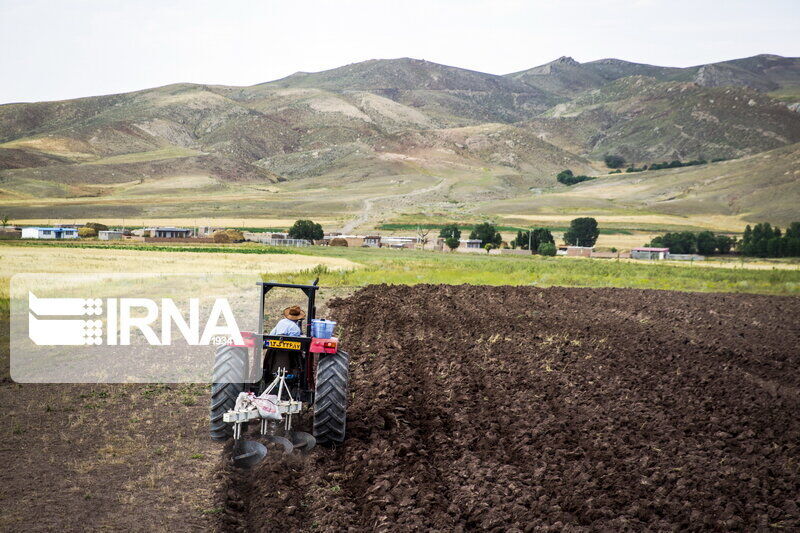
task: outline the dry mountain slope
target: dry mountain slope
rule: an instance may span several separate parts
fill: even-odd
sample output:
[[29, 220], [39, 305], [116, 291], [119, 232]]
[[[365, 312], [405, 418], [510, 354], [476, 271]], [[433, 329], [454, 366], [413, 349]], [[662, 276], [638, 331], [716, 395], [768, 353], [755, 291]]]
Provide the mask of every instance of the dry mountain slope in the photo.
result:
[[371, 60], [316, 73], [298, 73], [283, 79], [257, 86], [268, 88], [313, 88], [339, 92], [368, 91], [420, 110], [433, 118], [443, 126], [457, 126], [489, 121], [510, 122], [534, 116], [563, 99], [520, 81], [505, 77], [409, 58], [386, 60]]
[[552, 62], [519, 72], [507, 74], [507, 78], [517, 80], [551, 93], [571, 98], [586, 90], [599, 88], [621, 78], [641, 75], [655, 78], [661, 81], [686, 81], [709, 87], [732, 86], [747, 87], [761, 91], [774, 91], [779, 89], [800, 88], [800, 58], [790, 58], [766, 54], [751, 57], [683, 68], [657, 66], [612, 59], [603, 59], [584, 63], [580, 63], [569, 57], [562, 57]]
[[[521, 73], [499, 76], [413, 59], [371, 60], [317, 73], [299, 73], [277, 81], [246, 87], [180, 84], [122, 94], [63, 101], [0, 106], [0, 196], [24, 203], [43, 198], [100, 197], [109, 206], [125, 195], [169, 191], [175, 197], [225, 189], [231, 194], [245, 186], [271, 194], [299, 191], [303, 183], [278, 183], [308, 179], [318, 188], [362, 187], [370, 183], [434, 183], [445, 176], [449, 183], [468, 182], [467, 186], [448, 189], [458, 201], [470, 201], [483, 191], [500, 200], [548, 184], [562, 167], [589, 174], [598, 164], [588, 162], [612, 151], [637, 162], [700, 157], [740, 157], [800, 141], [800, 115], [752, 88], [702, 86], [726, 83], [791, 91], [797, 81], [797, 59], [774, 56], [758, 56], [682, 70], [610, 59], [581, 64], [566, 58]], [[51, 201], [36, 208], [60, 210]], [[206, 210], [198, 202], [193, 213]]]
[[497, 202], [484, 209], [489, 212], [504, 213], [560, 212], [566, 209], [602, 213], [610, 209], [621, 211], [664, 214], [680, 216], [710, 216], [721, 215], [734, 216], [750, 222], [765, 221], [786, 225], [798, 219], [799, 212], [797, 202], [800, 197], [800, 143], [738, 159], [691, 167], [606, 176], [571, 187], [555, 189], [549, 194]]
[[775, 148], [800, 141], [800, 114], [791, 111], [787, 106], [751, 89], [740, 87], [702, 87], [690, 82], [661, 82], [651, 77], [633, 76], [620, 79], [598, 89], [585, 92], [568, 103], [557, 105], [544, 116], [533, 119], [526, 124], [545, 140], [572, 151], [597, 159], [608, 153], [620, 154], [631, 162], [649, 163], [666, 159], [733, 158]]

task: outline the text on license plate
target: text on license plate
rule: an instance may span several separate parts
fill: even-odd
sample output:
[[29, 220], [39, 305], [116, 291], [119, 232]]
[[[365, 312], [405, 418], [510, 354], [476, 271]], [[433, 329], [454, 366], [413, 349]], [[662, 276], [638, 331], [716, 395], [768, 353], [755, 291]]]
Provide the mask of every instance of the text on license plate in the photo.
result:
[[301, 350], [301, 343], [296, 341], [274, 340], [270, 339], [268, 342], [268, 347], [271, 348], [286, 349]]

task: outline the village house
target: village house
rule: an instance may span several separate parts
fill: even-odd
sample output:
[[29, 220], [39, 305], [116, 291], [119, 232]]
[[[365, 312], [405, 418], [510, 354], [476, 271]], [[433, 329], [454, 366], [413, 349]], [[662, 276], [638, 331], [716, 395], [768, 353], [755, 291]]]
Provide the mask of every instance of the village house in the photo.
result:
[[22, 229], [22, 233], [21, 238], [26, 239], [79, 239], [78, 229], [72, 228], [48, 227], [27, 227]]

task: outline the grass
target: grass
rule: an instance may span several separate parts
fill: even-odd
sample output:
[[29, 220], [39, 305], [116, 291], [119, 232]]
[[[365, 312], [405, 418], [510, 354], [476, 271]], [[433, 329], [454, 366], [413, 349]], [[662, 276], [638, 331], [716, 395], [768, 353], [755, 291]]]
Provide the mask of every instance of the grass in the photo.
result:
[[53, 244], [32, 240], [19, 240], [15, 245], [25, 247], [58, 246], [67, 248], [138, 251], [147, 252], [178, 252], [201, 253], [226, 253], [249, 254], [294, 254], [296, 249], [285, 247], [257, 246], [231, 246], [219, 245], [213, 246], [187, 243], [183, 246], [167, 245], [163, 246], [143, 244], [120, 244], [112, 243], [106, 244], [99, 242], [78, 242], [72, 243], [62, 242]]
[[405, 250], [324, 248], [301, 252], [325, 256], [346, 258], [363, 266], [362, 268], [333, 271], [321, 266], [312, 269], [279, 274], [275, 279], [292, 282], [305, 282], [319, 275], [321, 284], [329, 286], [359, 286], [378, 283], [399, 284], [458, 284], [564, 286], [587, 287], [611, 287], [708, 292], [734, 292], [800, 295], [800, 270], [759, 270], [724, 268], [700, 268], [689, 265], [674, 265], [610, 260], [531, 256], [502, 256]]
[[332, 270], [338, 268], [355, 269], [359, 265], [344, 258], [311, 256], [294, 253], [257, 253], [258, 247], [220, 247], [216, 253], [197, 251], [197, 247], [164, 247], [166, 251], [154, 251], [157, 247], [148, 250], [126, 249], [119, 247], [98, 245], [86, 248], [59, 243], [39, 244], [16, 243], [12, 245], [5, 244], [13, 241], [4, 241], [0, 246], [0, 262], [4, 266], [0, 276], [0, 313], [8, 310], [9, 278], [15, 274], [32, 272], [63, 273], [231, 273], [235, 272], [276, 274], [289, 270], [307, 270], [323, 265]]
[[556, 257], [447, 253], [431, 251], [330, 247], [290, 248], [276, 253], [252, 243], [216, 247], [202, 246], [119, 245], [56, 243], [19, 243], [0, 244], [0, 253], [4, 266], [4, 277], [20, 272], [249, 272], [269, 275], [270, 279], [304, 283], [319, 276], [322, 284], [335, 287], [353, 287], [371, 284], [460, 284], [612, 287], [709, 292], [735, 292], [800, 295], [800, 269], [789, 263], [714, 262], [671, 264], [629, 261]]

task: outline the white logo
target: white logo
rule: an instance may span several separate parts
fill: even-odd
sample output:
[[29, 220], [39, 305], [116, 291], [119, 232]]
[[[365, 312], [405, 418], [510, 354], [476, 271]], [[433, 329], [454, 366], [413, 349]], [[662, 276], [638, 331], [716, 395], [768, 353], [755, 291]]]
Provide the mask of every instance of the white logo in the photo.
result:
[[[200, 307], [198, 298], [189, 298], [189, 318], [188, 323], [178, 307], [170, 297], [161, 299], [160, 306], [153, 300], [145, 298], [121, 298], [93, 299], [71, 298], [37, 298], [30, 290], [28, 294], [29, 312], [29, 337], [38, 346], [66, 346], [103, 345], [103, 320], [91, 317], [101, 317], [105, 306], [105, 344], [112, 346], [119, 345], [126, 346], [131, 344], [132, 329], [137, 329], [150, 345], [163, 346], [172, 344], [173, 323], [189, 346], [207, 345], [220, 336], [227, 336], [233, 344], [244, 344], [238, 325], [227, 299], [216, 298], [201, 333], [200, 328]], [[160, 317], [160, 338], [151, 325]], [[52, 317], [90, 317], [84, 318], [57, 318], [40, 319], [39, 316]], [[219, 324], [220, 319], [224, 320], [224, 325]]]

